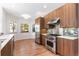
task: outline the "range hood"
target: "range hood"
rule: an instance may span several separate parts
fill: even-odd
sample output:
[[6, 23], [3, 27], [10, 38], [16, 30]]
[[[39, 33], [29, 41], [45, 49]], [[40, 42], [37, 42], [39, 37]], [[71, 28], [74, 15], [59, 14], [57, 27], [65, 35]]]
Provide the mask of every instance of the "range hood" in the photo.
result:
[[55, 19], [54, 19], [48, 22], [47, 24], [50, 25], [59, 25], [60, 24], [60, 20], [61, 19], [57, 18]]

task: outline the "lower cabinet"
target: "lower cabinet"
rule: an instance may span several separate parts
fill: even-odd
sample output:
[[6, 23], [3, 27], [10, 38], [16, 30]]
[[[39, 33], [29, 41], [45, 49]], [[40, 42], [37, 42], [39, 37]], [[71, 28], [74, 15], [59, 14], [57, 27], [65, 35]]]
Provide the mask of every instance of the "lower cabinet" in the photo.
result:
[[57, 38], [57, 54], [62, 55], [63, 55], [64, 52], [63, 51], [64, 46], [63, 45], [63, 39], [61, 38]]
[[42, 39], [41, 41], [43, 42], [41, 43], [44, 47], [45, 45], [45, 37], [47, 36], [43, 35], [42, 36], [41, 40]]
[[11, 40], [11, 56], [13, 56], [14, 52], [14, 36]]
[[57, 54], [64, 56], [77, 56], [78, 54], [78, 40], [76, 39], [77, 40], [72, 40], [61, 38], [57, 38]]
[[3, 48], [1, 51], [1, 56], [13, 56], [14, 48], [14, 38], [12, 38]]

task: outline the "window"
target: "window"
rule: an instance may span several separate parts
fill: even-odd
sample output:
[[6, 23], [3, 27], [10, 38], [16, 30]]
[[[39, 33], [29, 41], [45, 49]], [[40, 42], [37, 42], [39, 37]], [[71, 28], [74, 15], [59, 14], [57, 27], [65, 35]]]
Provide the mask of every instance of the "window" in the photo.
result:
[[29, 32], [29, 25], [27, 24], [21, 24], [21, 30], [22, 34], [24, 32]]
[[10, 27], [10, 31], [11, 33], [16, 32], [16, 23], [10, 23], [9, 27], [10, 25], [9, 29]]

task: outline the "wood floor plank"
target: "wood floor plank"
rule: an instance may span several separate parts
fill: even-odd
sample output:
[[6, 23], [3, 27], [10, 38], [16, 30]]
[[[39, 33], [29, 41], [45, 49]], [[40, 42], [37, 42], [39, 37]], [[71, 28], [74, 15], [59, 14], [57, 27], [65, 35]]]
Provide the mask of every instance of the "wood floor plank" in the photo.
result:
[[34, 40], [32, 39], [26, 39], [24, 40], [20, 40], [15, 42], [15, 47], [14, 56], [58, 56], [56, 55], [44, 47], [44, 46], [36, 44]]

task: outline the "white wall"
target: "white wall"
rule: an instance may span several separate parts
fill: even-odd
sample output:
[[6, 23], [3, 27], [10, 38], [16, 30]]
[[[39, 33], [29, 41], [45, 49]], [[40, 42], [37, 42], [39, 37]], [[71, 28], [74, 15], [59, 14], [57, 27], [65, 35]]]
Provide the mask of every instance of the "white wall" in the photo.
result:
[[6, 33], [6, 29], [7, 25], [6, 27], [7, 22], [6, 18], [5, 20], [6, 16], [6, 13], [0, 4], [0, 32], [5, 33]]
[[[15, 20], [16, 20], [17, 25], [16, 29], [15, 38], [15, 42], [16, 40], [29, 39], [34, 39], [35, 38], [35, 34], [36, 33], [32, 32], [32, 25], [34, 24], [34, 20], [30, 19], [26, 20], [22, 18], [18, 18], [18, 17], [6, 12], [4, 9], [3, 16], [4, 14], [3, 19], [3, 32], [6, 34], [10, 33], [9, 28], [10, 21]], [[29, 32], [25, 33], [21, 33], [20, 29], [20, 25], [23, 23], [27, 23], [29, 26]]]
[[2, 8], [0, 5], [0, 34], [2, 31], [2, 14], [3, 16], [2, 12], [3, 14]]
[[[15, 35], [16, 40], [25, 39], [34, 39], [35, 38], [35, 34], [36, 33], [32, 32], [32, 26], [34, 23], [34, 21], [30, 20], [32, 19], [26, 20], [21, 18], [17, 20], [17, 32], [16, 37]], [[20, 29], [20, 25], [23, 23], [27, 23], [29, 26], [29, 32], [25, 33], [21, 33]]]

